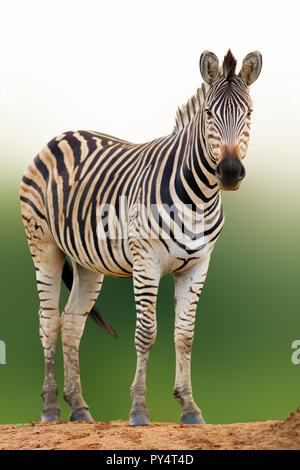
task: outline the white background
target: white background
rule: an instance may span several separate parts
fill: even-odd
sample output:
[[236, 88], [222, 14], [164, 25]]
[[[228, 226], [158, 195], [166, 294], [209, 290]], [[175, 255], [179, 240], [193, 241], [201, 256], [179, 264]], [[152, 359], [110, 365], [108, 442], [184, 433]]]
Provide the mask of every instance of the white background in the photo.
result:
[[1, 1], [0, 22], [0, 116], [1, 167], [2, 173], [16, 171], [21, 174], [25, 167], [46, 142], [63, 131], [74, 129], [97, 130], [135, 142], [143, 142], [170, 133], [173, 128], [176, 108], [187, 100], [202, 83], [198, 65], [201, 52], [207, 48], [216, 53], [221, 61], [229, 46], [237, 58], [239, 70], [243, 58], [248, 52], [259, 49], [263, 56], [262, 74], [251, 90], [254, 106], [253, 128], [246, 166], [268, 181], [283, 175], [289, 182], [297, 184], [300, 167], [299, 144], [300, 67], [299, 48], [299, 15], [296, 1], [200, 1], [188, 0], [116, 1], [85, 0], [19, 1]]

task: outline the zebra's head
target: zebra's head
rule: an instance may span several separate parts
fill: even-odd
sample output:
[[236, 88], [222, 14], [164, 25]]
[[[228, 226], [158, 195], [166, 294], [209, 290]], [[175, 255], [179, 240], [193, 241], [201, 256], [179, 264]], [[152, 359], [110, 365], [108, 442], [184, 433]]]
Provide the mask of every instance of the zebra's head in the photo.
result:
[[207, 51], [203, 52], [200, 58], [200, 71], [204, 80], [209, 86], [205, 95], [205, 100], [203, 108], [204, 124], [204, 129], [209, 155], [216, 165], [215, 172], [220, 189], [233, 190], [238, 189], [245, 175], [245, 170], [242, 160], [246, 154], [250, 133], [250, 125], [252, 109], [252, 101], [249, 94], [249, 87], [259, 76], [262, 65], [262, 55], [257, 51], [250, 53], [245, 57], [240, 72], [236, 75], [236, 60], [229, 49], [224, 59], [222, 66], [219, 69], [219, 61], [214, 53]]

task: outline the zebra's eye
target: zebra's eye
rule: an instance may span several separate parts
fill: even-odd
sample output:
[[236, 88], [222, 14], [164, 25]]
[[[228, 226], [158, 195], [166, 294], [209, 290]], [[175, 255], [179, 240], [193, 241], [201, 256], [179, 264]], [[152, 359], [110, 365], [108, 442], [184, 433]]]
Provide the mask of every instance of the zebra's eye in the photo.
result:
[[250, 119], [251, 118], [252, 110], [249, 110], [247, 113], [247, 118]]
[[212, 113], [209, 109], [205, 109], [206, 114], [208, 118], [211, 118], [212, 117]]

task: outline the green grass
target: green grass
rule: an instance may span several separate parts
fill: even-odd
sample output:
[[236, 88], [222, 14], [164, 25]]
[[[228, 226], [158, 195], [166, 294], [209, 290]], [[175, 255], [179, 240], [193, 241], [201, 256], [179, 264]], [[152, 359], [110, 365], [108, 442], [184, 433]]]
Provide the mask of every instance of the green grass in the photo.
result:
[[[292, 341], [300, 338], [299, 243], [300, 223], [298, 215], [298, 198], [278, 197], [259, 185], [251, 193], [249, 184], [237, 193], [223, 195], [226, 218], [225, 227], [213, 254], [206, 284], [199, 303], [192, 359], [192, 380], [195, 399], [208, 423], [225, 423], [283, 418], [300, 404], [300, 366], [291, 364]], [[38, 332], [38, 300], [34, 277], [34, 271], [22, 225], [18, 199], [18, 180], [7, 179], [1, 188], [1, 210], [3, 223], [1, 233], [1, 300], [0, 339], [6, 342], [7, 365], [0, 365], [1, 394], [0, 423], [26, 423], [39, 419], [42, 407], [40, 395], [43, 381], [43, 355]], [[134, 376], [136, 359], [134, 345], [135, 313], [131, 280], [106, 278], [97, 304], [112, 326], [118, 331], [118, 340], [103, 332], [88, 320], [80, 348], [81, 373], [84, 395], [94, 418], [98, 420], [127, 419], [130, 408], [129, 389]], [[157, 421], [179, 421], [180, 407], [172, 396], [175, 368], [175, 359], [173, 339], [174, 312], [173, 305], [173, 278], [167, 275], [161, 282], [158, 303], [158, 337], [150, 356], [147, 379], [147, 400], [151, 419]], [[62, 398], [63, 382], [63, 369], [60, 339], [57, 348], [57, 374], [62, 410], [62, 419], [68, 419], [69, 409]], [[63, 287], [61, 304], [66, 301], [67, 293]]]

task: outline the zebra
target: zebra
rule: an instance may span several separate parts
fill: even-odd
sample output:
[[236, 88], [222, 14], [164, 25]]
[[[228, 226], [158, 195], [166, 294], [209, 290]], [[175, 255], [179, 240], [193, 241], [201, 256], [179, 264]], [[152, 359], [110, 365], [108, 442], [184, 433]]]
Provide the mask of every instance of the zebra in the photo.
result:
[[[190, 368], [195, 319], [198, 300], [204, 284], [213, 248], [220, 234], [224, 221], [220, 190], [237, 190], [245, 176], [245, 169], [242, 162], [247, 150], [253, 106], [248, 87], [259, 77], [262, 65], [262, 55], [256, 50], [244, 58], [240, 72], [236, 73], [236, 60], [229, 48], [221, 66], [216, 54], [205, 50], [200, 57], [200, 72], [204, 81], [202, 85], [186, 104], [177, 110], [174, 130], [171, 134], [143, 144], [135, 144], [106, 134], [90, 131], [69, 131], [55, 137], [39, 152], [22, 177], [20, 193], [22, 217], [35, 269], [40, 306], [39, 311], [40, 336], [44, 354], [44, 381], [41, 394], [44, 403], [41, 418], [43, 422], [60, 421], [60, 410], [57, 399], [58, 393], [55, 374], [55, 349], [59, 331], [61, 331], [64, 362], [64, 398], [70, 407], [70, 421], [92, 421], [92, 416], [82, 394], [79, 363], [79, 345], [88, 314], [104, 330], [116, 336], [115, 332], [94, 305], [102, 286], [104, 276], [132, 277], [136, 309], [136, 326], [134, 340], [137, 357], [136, 371], [130, 390], [132, 401], [129, 422], [131, 426], [151, 424], [146, 403], [146, 368], [150, 350], [155, 341], [157, 329], [156, 314], [156, 302], [159, 283], [162, 276], [172, 272], [175, 282], [175, 314], [174, 337], [176, 356], [176, 373], [173, 395], [182, 407], [181, 420], [182, 424], [201, 424], [205, 422], [193, 398]], [[61, 278], [71, 291], [63, 313], [59, 313], [59, 299]]]

